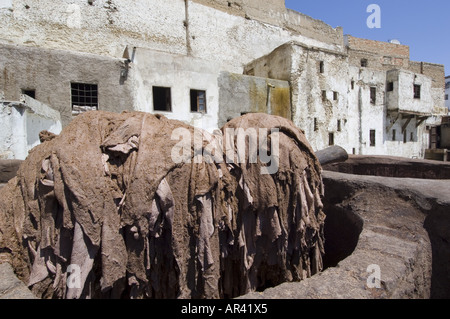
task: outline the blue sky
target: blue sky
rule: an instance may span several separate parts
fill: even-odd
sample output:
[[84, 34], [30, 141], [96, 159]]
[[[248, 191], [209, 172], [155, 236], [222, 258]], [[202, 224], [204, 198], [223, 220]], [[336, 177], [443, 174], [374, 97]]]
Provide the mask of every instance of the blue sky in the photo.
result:
[[[446, 65], [446, 75], [450, 75], [450, 0], [345, 0], [315, 0], [311, 1], [303, 0], [285, 0], [286, 7], [301, 12], [314, 18], [321, 20], [334, 27], [340, 26], [344, 28], [344, 33], [363, 38], [381, 41], [387, 41], [393, 39], [397, 39], [403, 44], [410, 46], [411, 60], [442, 64]], [[367, 13], [367, 7], [371, 4], [378, 4], [381, 10], [381, 28], [369, 29], [366, 22], [371, 13]]]

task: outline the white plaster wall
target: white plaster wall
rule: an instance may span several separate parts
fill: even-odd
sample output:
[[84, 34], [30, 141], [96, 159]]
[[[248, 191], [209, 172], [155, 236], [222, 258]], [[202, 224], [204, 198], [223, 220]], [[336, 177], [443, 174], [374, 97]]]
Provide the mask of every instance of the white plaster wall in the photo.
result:
[[[389, 81], [394, 80], [394, 92], [388, 92], [388, 109], [394, 111], [398, 110], [402, 111], [420, 113], [431, 114], [433, 109], [434, 103], [432, 92], [432, 83], [431, 79], [423, 75], [401, 70], [389, 71]], [[414, 85], [421, 85], [421, 95], [420, 99], [414, 99]]]
[[[291, 83], [292, 87], [293, 121], [296, 125], [305, 131], [305, 134], [314, 150], [320, 150], [328, 147], [329, 133], [334, 133], [334, 141], [336, 145], [340, 145], [348, 150], [348, 130], [349, 126], [348, 101], [348, 84], [346, 80], [342, 80], [348, 78], [348, 65], [346, 61], [346, 57], [338, 54], [314, 50], [310, 50], [301, 46], [294, 45], [293, 49], [292, 64], [292, 74]], [[320, 61], [324, 61], [324, 74], [319, 73], [319, 65]], [[322, 99], [322, 90], [327, 91], [327, 99], [324, 103]], [[317, 118], [318, 131], [314, 131], [314, 119]], [[341, 120], [341, 132], [337, 130], [337, 120]], [[334, 100], [333, 92], [337, 92], [338, 99]]]
[[71, 50], [120, 57], [126, 45], [148, 47], [153, 49], [185, 54], [186, 50], [184, 21], [185, 19], [184, 0], [170, 0], [170, 6], [166, 0], [94, 0], [93, 5], [89, 5], [87, 0], [13, 0], [12, 10], [1, 10], [0, 37], [1, 41], [57, 49]]
[[[216, 64], [195, 58], [186, 56], [170, 54], [142, 49], [138, 49], [136, 55], [133, 68], [134, 68], [135, 80], [134, 86], [136, 97], [136, 102], [135, 109], [141, 111], [162, 114], [168, 118], [183, 121], [189, 124], [206, 129], [210, 131], [214, 129], [218, 128], [219, 91], [218, 86], [218, 79], [220, 70]], [[153, 95], [152, 86], [171, 87], [172, 105], [172, 112], [153, 111]], [[190, 89], [206, 90], [207, 106], [207, 114], [192, 113], [190, 107]]]
[[260, 22], [256, 20], [250, 20], [208, 7], [194, 2], [189, 2], [189, 29], [192, 54], [197, 57], [222, 64], [222, 68], [230, 72], [241, 73], [244, 65], [249, 63], [255, 59], [271, 53], [276, 48], [289, 41], [297, 41], [309, 46], [314, 46], [326, 49], [337, 49], [342, 50], [343, 45], [339, 46], [303, 36], [301, 34], [284, 29], [280, 27]]
[[58, 113], [47, 106], [39, 102], [28, 97], [22, 96], [25, 101], [19, 102], [0, 102], [0, 159], [19, 159], [23, 160], [28, 156], [28, 152], [34, 147], [40, 144], [39, 137], [39, 133], [44, 130], [57, 134], [61, 133], [62, 127], [60, 117]]

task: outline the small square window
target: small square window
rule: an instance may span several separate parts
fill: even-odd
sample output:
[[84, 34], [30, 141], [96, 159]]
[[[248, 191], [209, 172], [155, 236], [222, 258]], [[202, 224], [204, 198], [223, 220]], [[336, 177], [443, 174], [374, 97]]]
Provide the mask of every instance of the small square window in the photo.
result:
[[191, 108], [191, 112], [205, 113], [207, 112], [206, 103], [206, 91], [202, 90], [191, 90], [190, 92]]
[[170, 88], [166, 87], [155, 87], [157, 86], [153, 87], [153, 101], [154, 111], [161, 111], [170, 112], [172, 111], [171, 90]]
[[368, 60], [366, 59], [361, 59], [361, 67], [368, 67]]
[[414, 85], [414, 99], [420, 99], [421, 97], [421, 85]]
[[36, 93], [35, 89], [22, 89], [21, 91], [23, 95], [26, 95], [34, 99], [36, 98]]
[[390, 92], [394, 91], [394, 82], [388, 82], [387, 87], [387, 91]]

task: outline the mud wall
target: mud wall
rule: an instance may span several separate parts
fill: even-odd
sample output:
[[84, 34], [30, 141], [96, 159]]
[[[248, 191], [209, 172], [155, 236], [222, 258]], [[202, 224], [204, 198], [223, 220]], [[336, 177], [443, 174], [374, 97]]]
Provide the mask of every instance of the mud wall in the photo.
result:
[[345, 173], [349, 174], [378, 176], [404, 178], [434, 179], [450, 180], [450, 164], [446, 163], [428, 160], [409, 159], [397, 157], [379, 156], [360, 156], [350, 155], [348, 160], [344, 162], [331, 164], [323, 167], [326, 170]]

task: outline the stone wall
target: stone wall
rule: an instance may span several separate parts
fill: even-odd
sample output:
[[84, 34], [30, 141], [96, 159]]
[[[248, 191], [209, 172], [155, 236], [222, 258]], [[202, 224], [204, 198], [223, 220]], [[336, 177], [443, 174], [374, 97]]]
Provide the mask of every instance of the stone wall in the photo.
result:
[[219, 88], [219, 101], [220, 107], [218, 127], [223, 127], [229, 120], [240, 116], [247, 113], [266, 113], [281, 116], [291, 120], [291, 103], [290, 98], [291, 94], [289, 82], [285, 81], [230, 73], [226, 72], [222, 72], [218, 80]]
[[[72, 118], [71, 89], [71, 82], [78, 82], [98, 85], [99, 109], [117, 112], [133, 109], [134, 99], [132, 92], [131, 83], [121, 76], [122, 70], [127, 69], [123, 59], [117, 59], [59, 50], [50, 50], [23, 46], [9, 45], [0, 45], [0, 90], [4, 91], [5, 99], [13, 101], [19, 100], [22, 89], [34, 89], [36, 99], [61, 113], [61, 118], [63, 126], [69, 123]], [[133, 70], [128, 69], [130, 78]]]

